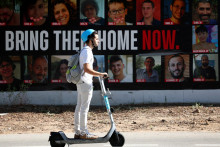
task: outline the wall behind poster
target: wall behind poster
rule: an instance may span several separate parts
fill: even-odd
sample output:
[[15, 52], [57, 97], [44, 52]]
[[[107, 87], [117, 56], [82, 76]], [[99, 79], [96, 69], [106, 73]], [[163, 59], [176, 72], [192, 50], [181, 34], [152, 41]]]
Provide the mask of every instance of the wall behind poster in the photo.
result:
[[[163, 20], [171, 16], [169, 8], [171, 1], [161, 0], [154, 0], [157, 9], [161, 9], [159, 14], [157, 10], [155, 17], [162, 22], [159, 26], [149, 25], [137, 25], [136, 22], [141, 15], [139, 10], [142, 1], [125, 0], [127, 3], [128, 16], [124, 18], [129, 20], [127, 25], [117, 25], [117, 23], [109, 23], [108, 14], [108, 1], [96, 0], [99, 7], [103, 6], [100, 10], [99, 16], [104, 18], [104, 24], [97, 24], [93, 22], [89, 23], [80, 23], [81, 14], [80, 13], [80, 5], [82, 1], [78, 0], [74, 1], [67, 1], [73, 4], [71, 8], [76, 14], [74, 22], [63, 25], [62, 22], [56, 22], [52, 21], [53, 14], [52, 5], [52, 0], [45, 1], [38, 0], [44, 3], [44, 10], [49, 11], [47, 16], [44, 11], [45, 24], [39, 25], [34, 25], [34, 23], [23, 23], [22, 11], [18, 8], [22, 7], [22, 2], [15, 0], [5, 0], [17, 3], [14, 8], [15, 12], [19, 12], [20, 20], [19, 24], [10, 24], [4, 23], [1, 19], [0, 26], [0, 48], [1, 58], [8, 55], [16, 66], [11, 76], [19, 80], [16, 84], [12, 82], [8, 82], [6, 77], [3, 77], [3, 72], [7, 70], [5, 66], [7, 62], [1, 62], [0, 73], [0, 85], [1, 91], [7, 91], [10, 86], [16, 85], [16, 90], [21, 90], [20, 86], [23, 84], [31, 84], [29, 91], [62, 90], [76, 90], [76, 86], [65, 81], [61, 75], [65, 72], [65, 64], [62, 72], [59, 66], [62, 59], [68, 60], [70, 56], [76, 53], [83, 45], [80, 36], [83, 31], [87, 29], [92, 28], [98, 31], [100, 40], [100, 45], [92, 51], [97, 59], [98, 71], [107, 72], [113, 76], [109, 66], [109, 58], [113, 55], [120, 55], [125, 65], [123, 69], [124, 75], [128, 75], [129, 82], [120, 82], [119, 79], [111, 80], [106, 80], [106, 86], [114, 90], [146, 90], [150, 89], [154, 90], [163, 89], [217, 89], [220, 87], [219, 78], [219, 53], [218, 51], [219, 25], [215, 24], [208, 24], [204, 25], [208, 28], [208, 34], [207, 42], [215, 44], [215, 48], [210, 50], [206, 49], [193, 51], [192, 46], [199, 43], [198, 37], [194, 30], [201, 25], [201, 22], [196, 22], [192, 19], [196, 18], [195, 1], [192, 4], [186, 0], [186, 14], [188, 18], [186, 23], [178, 25], [164, 25]], [[186, 67], [183, 75], [187, 78], [188, 82], [180, 82], [177, 80], [170, 80], [167, 83], [166, 79], [172, 79], [168, 69], [168, 59], [176, 54], [184, 56]], [[143, 69], [147, 68], [144, 64], [146, 57], [155, 57], [156, 62], [154, 68], [156, 67], [159, 75], [159, 82], [147, 82], [143, 79], [137, 81], [137, 69]], [[201, 56], [206, 55], [210, 58], [209, 66], [214, 69], [217, 78], [213, 81], [195, 78], [194, 73], [195, 69], [202, 65]], [[213, 10], [211, 18], [216, 20], [219, 13], [217, 10], [218, 7], [217, 0], [213, 0]], [[94, 83], [95, 89], [100, 89], [96, 78]], [[40, 60], [38, 65], [33, 64], [35, 58]], [[2, 3], [0, 9], [9, 5]], [[60, 71], [60, 75], [55, 73]], [[39, 21], [43, 19], [39, 18]]]

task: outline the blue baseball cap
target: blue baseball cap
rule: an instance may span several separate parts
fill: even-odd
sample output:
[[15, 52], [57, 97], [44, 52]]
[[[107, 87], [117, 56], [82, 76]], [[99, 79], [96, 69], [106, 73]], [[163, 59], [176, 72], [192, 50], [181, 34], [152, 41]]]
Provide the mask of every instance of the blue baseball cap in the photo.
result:
[[92, 34], [92, 33], [96, 31], [92, 29], [88, 29], [82, 33], [81, 38], [83, 41], [84, 42], [86, 42], [88, 40], [88, 36]]

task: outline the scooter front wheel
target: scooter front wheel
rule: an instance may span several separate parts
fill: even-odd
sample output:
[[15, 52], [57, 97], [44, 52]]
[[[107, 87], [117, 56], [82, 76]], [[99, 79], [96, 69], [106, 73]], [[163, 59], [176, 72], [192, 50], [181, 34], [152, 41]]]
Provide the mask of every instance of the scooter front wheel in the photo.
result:
[[49, 139], [51, 147], [64, 147], [65, 145], [65, 143], [61, 144], [56, 143], [55, 141], [59, 140], [63, 140], [61, 136], [59, 135], [61, 134], [56, 133], [52, 135], [51, 135]]
[[113, 134], [109, 141], [111, 145], [111, 146], [115, 147], [113, 146], [117, 147], [115, 146], [119, 147], [122, 147], [123, 146], [125, 142], [125, 138], [124, 137], [121, 133], [117, 132], [113, 133]]

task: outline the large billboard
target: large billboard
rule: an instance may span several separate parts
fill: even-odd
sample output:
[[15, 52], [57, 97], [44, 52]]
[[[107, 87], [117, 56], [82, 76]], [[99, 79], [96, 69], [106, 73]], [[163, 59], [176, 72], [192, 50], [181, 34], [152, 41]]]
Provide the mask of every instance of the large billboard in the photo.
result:
[[[217, 89], [220, 87], [219, 78], [219, 62], [218, 41], [219, 35], [218, 14], [218, 0], [212, 0], [132, 0], [33, 0], [6, 0], [0, 2], [0, 87], [1, 91], [16, 90], [23, 90], [28, 87], [28, 90], [76, 90], [76, 86], [67, 82], [65, 77], [65, 73], [68, 67], [68, 59], [83, 47], [81, 39], [81, 33], [87, 29], [94, 29], [98, 31], [100, 44], [97, 48], [93, 49], [94, 57], [93, 69], [102, 72], [107, 72], [110, 77], [106, 82], [106, 86], [114, 90], [122, 90], [191, 89]], [[93, 78], [95, 89], [99, 88], [97, 78]]]

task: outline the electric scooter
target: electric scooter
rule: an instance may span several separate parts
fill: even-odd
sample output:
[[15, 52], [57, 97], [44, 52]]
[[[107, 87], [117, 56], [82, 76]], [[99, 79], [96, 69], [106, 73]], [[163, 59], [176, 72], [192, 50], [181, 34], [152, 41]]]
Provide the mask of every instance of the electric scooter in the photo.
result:
[[50, 132], [50, 136], [49, 139], [51, 147], [64, 147], [66, 143], [68, 146], [72, 144], [83, 144], [100, 143], [105, 143], [109, 141], [112, 147], [113, 146], [123, 146], [125, 141], [125, 140], [124, 136], [120, 133], [116, 131], [116, 127], [112, 116], [113, 110], [114, 109], [110, 108], [109, 100], [108, 99], [111, 94], [108, 88], [107, 91], [106, 91], [104, 83], [104, 78], [102, 77], [98, 77], [101, 88], [102, 95], [104, 99], [107, 111], [111, 121], [111, 127], [107, 134], [103, 137], [100, 137], [96, 139], [91, 140], [81, 139], [68, 138], [62, 131], [56, 132]]

